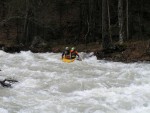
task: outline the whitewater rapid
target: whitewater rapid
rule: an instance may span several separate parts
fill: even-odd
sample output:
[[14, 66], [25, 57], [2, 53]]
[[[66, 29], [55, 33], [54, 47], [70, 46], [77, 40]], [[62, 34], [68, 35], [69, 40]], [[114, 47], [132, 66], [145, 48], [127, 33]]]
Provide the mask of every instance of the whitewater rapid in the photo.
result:
[[34, 53], [30, 52], [30, 51], [12, 54], [0, 51], [0, 80], [7, 78], [15, 79], [19, 81], [18, 83], [12, 84], [13, 88], [4, 88], [0, 85], [0, 113], [150, 113], [150, 63], [131, 63], [127, 64], [118, 62], [110, 62], [101, 60], [97, 60], [96, 57], [89, 54], [81, 53], [80, 54], [84, 61], [76, 61], [72, 63], [65, 63], [60, 60], [61, 56], [61, 53]]

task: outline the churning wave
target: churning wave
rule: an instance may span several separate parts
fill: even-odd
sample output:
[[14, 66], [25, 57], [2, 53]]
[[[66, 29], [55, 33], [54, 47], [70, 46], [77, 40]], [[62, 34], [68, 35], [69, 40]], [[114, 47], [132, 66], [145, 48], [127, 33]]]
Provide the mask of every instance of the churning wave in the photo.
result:
[[0, 87], [0, 113], [150, 113], [150, 100], [150, 64], [146, 63], [131, 63], [127, 64], [119, 62], [110, 62], [101, 60], [97, 60], [96, 56], [93, 55], [93, 53], [79, 53], [83, 60], [81, 61], [76, 61], [72, 63], [65, 63], [61, 61], [61, 53], [33, 53], [29, 51], [25, 52], [23, 51], [20, 53], [11, 54], [0, 51], [0, 79], [11, 78], [18, 80], [20, 82], [13, 84], [13, 88], [6, 88]]

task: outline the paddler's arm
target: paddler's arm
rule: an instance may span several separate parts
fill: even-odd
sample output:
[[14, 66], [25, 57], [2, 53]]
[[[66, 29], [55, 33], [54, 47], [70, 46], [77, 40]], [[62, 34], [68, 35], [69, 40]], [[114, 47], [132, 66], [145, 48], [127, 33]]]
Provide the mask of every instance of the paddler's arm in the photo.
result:
[[76, 54], [78, 57], [79, 59], [79, 55], [77, 51], [76, 50]]
[[77, 55], [80, 61], [82, 61], [82, 60], [77, 51], [76, 50], [76, 55]]
[[63, 51], [62, 55], [62, 59], [63, 59], [64, 53]]

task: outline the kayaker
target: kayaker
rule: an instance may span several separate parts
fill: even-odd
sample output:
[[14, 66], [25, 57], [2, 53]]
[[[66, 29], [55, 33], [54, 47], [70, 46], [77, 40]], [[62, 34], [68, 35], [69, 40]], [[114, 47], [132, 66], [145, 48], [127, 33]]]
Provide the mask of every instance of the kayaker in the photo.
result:
[[62, 54], [62, 60], [64, 56], [66, 59], [70, 59], [70, 52], [69, 47], [65, 47], [65, 49]]
[[75, 48], [76, 47], [72, 47], [70, 51], [71, 57], [71, 59], [77, 58], [75, 57], [78, 56], [78, 60], [82, 60], [81, 59], [78, 53]]

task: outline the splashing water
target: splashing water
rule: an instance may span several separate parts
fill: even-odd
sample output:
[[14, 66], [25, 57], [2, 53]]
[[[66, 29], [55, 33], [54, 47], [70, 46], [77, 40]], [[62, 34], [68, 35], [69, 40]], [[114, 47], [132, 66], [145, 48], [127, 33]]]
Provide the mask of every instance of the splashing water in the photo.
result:
[[0, 87], [0, 113], [150, 113], [150, 64], [146, 63], [131, 63], [127, 64], [116, 62], [108, 62], [96, 59], [96, 57], [83, 53], [79, 53], [83, 57], [83, 61], [76, 61], [72, 63], [65, 63], [60, 60], [62, 54], [50, 53], [40, 53], [24, 52], [13, 54], [6, 53], [0, 50], [0, 69], [3, 71], [0, 71], [0, 79], [2, 80], [5, 78], [11, 78], [15, 79], [19, 81], [19, 83], [13, 84], [13, 88], [6, 88]]

